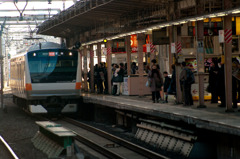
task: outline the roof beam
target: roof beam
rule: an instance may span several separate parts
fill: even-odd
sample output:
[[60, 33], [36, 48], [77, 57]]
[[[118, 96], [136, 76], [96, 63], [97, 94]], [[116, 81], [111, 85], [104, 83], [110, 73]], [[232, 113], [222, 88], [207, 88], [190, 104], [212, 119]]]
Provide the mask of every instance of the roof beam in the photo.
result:
[[[36, 12], [35, 11], [37, 12], [42, 11], [48, 11], [46, 12], [51, 11], [55, 11], [59, 12], [62, 11], [58, 8], [52, 8], [50, 9], [25, 9], [24, 12], [27, 12], [25, 11], [30, 12], [28, 11], [32, 12]], [[17, 12], [18, 14], [18, 10], [16, 9], [0, 9], [0, 12]]]
[[[48, 2], [48, 0], [28, 0], [28, 2]], [[1, 3], [9, 2], [13, 3], [15, 1], [13, 0], [1, 0], [0, 4]], [[56, 1], [60, 2], [69, 1], [75, 1], [73, 0], [52, 0], [50, 1], [55, 1], [56, 3]], [[18, 0], [18, 2], [26, 2], [26, 0]]]

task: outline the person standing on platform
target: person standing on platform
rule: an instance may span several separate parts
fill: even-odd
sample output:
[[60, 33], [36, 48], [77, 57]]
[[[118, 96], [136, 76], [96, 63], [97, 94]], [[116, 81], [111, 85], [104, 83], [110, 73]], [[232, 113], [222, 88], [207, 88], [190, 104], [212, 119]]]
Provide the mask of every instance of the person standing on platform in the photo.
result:
[[119, 64], [120, 68], [120, 69], [118, 73], [119, 79], [119, 86], [117, 92], [119, 95], [121, 93], [122, 95], [122, 86], [124, 75], [124, 64], [122, 63]]
[[104, 90], [104, 94], [108, 94], [108, 77], [106, 64], [104, 61], [103, 66], [104, 80], [104, 88], [105, 86]]
[[233, 67], [232, 68], [232, 75], [233, 73], [232, 80], [232, 101], [233, 105], [232, 108], [237, 108], [238, 99], [237, 94], [239, 85], [238, 87], [238, 85], [239, 81], [237, 77], [236, 79], [236, 74], [238, 74], [240, 66], [240, 65], [237, 59], [235, 58], [231, 59], [233, 60], [232, 63]]
[[216, 81], [218, 96], [220, 97], [221, 103], [221, 104], [217, 106], [220, 107], [226, 107], [225, 92], [225, 81], [224, 68], [224, 64], [222, 64], [221, 59], [218, 59], [218, 66], [219, 68], [217, 76], [217, 81]]
[[102, 94], [103, 92], [103, 70], [101, 62], [99, 65], [98, 63], [97, 72], [97, 85], [98, 89], [97, 92], [98, 94]]
[[217, 85], [216, 85], [218, 70], [218, 66], [216, 61], [213, 61], [211, 64], [211, 66], [209, 72], [209, 83], [208, 90], [211, 94], [211, 103], [218, 103], [217, 89]]
[[182, 65], [181, 63], [182, 70], [180, 74], [180, 83], [183, 96], [183, 100], [184, 106], [189, 106], [193, 105], [193, 101], [191, 92], [191, 88], [192, 80], [194, 79], [190, 79], [192, 75], [191, 76], [192, 72], [190, 69], [186, 67], [186, 62], [182, 62]]
[[172, 76], [170, 85], [168, 89], [168, 94], [171, 94], [176, 96], [176, 77], [175, 64], [172, 64], [171, 68], [172, 66]]
[[153, 63], [151, 71], [149, 71], [148, 77], [150, 80], [151, 85], [150, 87], [152, 94], [152, 100], [154, 104], [156, 102], [159, 103], [160, 97], [160, 92], [163, 85], [163, 79], [161, 74], [159, 70], [158, 68], [157, 70], [157, 66], [158, 65], [154, 64]]
[[168, 72], [165, 71], [163, 74], [164, 78], [165, 78], [164, 83], [164, 87], [165, 101], [163, 102], [168, 103], [168, 92], [167, 91], [169, 87], [171, 82], [171, 78], [168, 76]]
[[119, 96], [120, 94], [120, 90], [121, 84], [123, 81], [124, 72], [123, 68], [121, 68], [122, 66], [119, 67], [119, 65], [116, 65], [116, 69], [114, 73], [112, 81], [113, 81], [113, 95], [115, 95]]
[[137, 69], [138, 69], [135, 62], [132, 62], [131, 67], [131, 74], [136, 74]]

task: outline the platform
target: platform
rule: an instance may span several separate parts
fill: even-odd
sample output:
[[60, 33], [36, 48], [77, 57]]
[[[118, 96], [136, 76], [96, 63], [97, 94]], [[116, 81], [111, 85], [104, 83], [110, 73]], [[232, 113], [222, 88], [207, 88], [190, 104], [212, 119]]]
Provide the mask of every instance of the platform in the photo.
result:
[[173, 100], [169, 96], [170, 99], [168, 103], [152, 103], [150, 96], [138, 97], [140, 96], [116, 96], [108, 95], [96, 94], [82, 93], [83, 103], [89, 103], [98, 104], [114, 108], [121, 110], [126, 110], [141, 113], [152, 116], [178, 121], [183, 121], [189, 124], [195, 125], [198, 128], [208, 129], [208, 130], [240, 136], [240, 112], [236, 109], [231, 113], [226, 113], [224, 108], [218, 107], [218, 104], [212, 104], [208, 101], [204, 104], [208, 107], [204, 108], [197, 108], [199, 102], [195, 102], [193, 106], [175, 105]]

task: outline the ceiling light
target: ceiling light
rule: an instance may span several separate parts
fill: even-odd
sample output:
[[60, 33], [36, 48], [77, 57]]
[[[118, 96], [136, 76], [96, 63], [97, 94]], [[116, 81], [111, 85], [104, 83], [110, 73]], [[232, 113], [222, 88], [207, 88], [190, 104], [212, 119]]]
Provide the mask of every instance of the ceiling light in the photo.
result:
[[211, 14], [210, 13], [209, 18], [215, 18], [217, 16], [215, 14]]
[[203, 20], [205, 18], [201, 17], [199, 17], [195, 20]]
[[240, 10], [236, 10], [232, 11], [232, 14], [235, 14], [240, 13]]
[[187, 21], [181, 21], [178, 23], [182, 24], [187, 23]]
[[225, 13], [218, 13], [217, 16], [225, 16], [227, 14]]

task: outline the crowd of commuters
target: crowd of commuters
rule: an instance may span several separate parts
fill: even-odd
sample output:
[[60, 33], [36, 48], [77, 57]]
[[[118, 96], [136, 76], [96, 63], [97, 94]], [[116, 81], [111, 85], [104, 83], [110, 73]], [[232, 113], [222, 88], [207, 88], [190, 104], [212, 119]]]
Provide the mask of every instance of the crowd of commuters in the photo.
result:
[[[174, 63], [172, 66], [172, 75], [170, 79], [168, 72], [164, 71], [163, 74], [160, 72], [160, 68], [155, 59], [153, 59], [150, 66], [144, 63], [144, 73], [146, 73], [148, 77], [148, 81], [145, 85], [151, 88], [150, 89], [152, 93], [152, 99], [153, 103], [168, 103], [168, 94], [177, 96], [176, 85], [176, 72]], [[94, 92], [101, 94], [110, 94], [118, 96], [122, 93], [122, 89], [121, 91], [124, 76], [127, 76], [127, 64], [119, 63], [121, 64], [112, 64], [111, 79], [112, 88], [112, 92], [108, 92], [108, 78], [106, 65], [105, 63], [101, 63], [94, 66], [94, 88], [91, 88], [91, 85], [89, 83], [90, 89]], [[209, 69], [209, 85], [206, 90], [211, 93], [211, 103], [218, 103], [218, 98], [220, 98], [221, 103], [219, 107], [226, 107], [225, 93], [225, 89], [224, 70], [224, 65], [221, 61], [221, 59], [213, 59], [211, 65]], [[191, 86], [195, 81], [191, 69], [186, 66], [186, 62], [181, 62], [181, 71], [179, 77], [179, 81], [182, 93], [182, 101], [183, 105], [188, 106], [193, 105], [193, 100], [191, 92]], [[232, 86], [233, 108], [237, 108], [237, 104], [240, 100], [240, 83], [239, 79], [233, 76], [232, 81]], [[138, 68], [134, 61], [131, 65], [131, 74], [138, 74]], [[238, 60], [234, 59], [233, 58], [233, 62], [240, 71], [240, 65]], [[91, 69], [88, 74], [88, 80], [90, 83], [91, 73]], [[164, 92], [161, 98], [161, 91]]]
[[[94, 91], [93, 92], [100, 94], [110, 94], [118, 96], [119, 95], [122, 93], [122, 90], [121, 90], [124, 77], [125, 76], [127, 76], [127, 63], [123, 64], [124, 63], [116, 64], [115, 63], [111, 65], [112, 69], [111, 70], [111, 76], [112, 92], [108, 92], [108, 78], [106, 64], [107, 63], [103, 62], [99, 64], [96, 64], [94, 67], [94, 81], [93, 79], [94, 85], [92, 89], [90, 84], [91, 78], [91, 69], [88, 73], [88, 80], [90, 89]], [[130, 72], [131, 70], [131, 74], [137, 74], [138, 72], [138, 68], [135, 62], [132, 62]], [[149, 66], [148, 68], [145, 62], [144, 65], [144, 71], [146, 74], [149, 70]]]
[[[224, 63], [220, 60], [222, 59], [213, 59], [209, 71], [209, 85], [207, 89], [207, 91], [211, 93], [212, 98], [211, 99], [211, 103], [218, 103], [218, 98], [220, 98], [221, 104], [217, 106], [222, 107], [226, 107], [225, 90], [225, 84], [224, 67]], [[232, 80], [232, 101], [233, 105], [232, 106], [233, 108], [237, 108], [237, 103], [240, 102], [240, 82], [238, 77], [240, 68], [240, 64], [238, 60], [235, 58], [233, 58], [232, 61], [234, 65], [233, 72]]]
[[[148, 78], [149, 86], [152, 93], [152, 100], [155, 104], [155, 102], [168, 103], [168, 96], [169, 94], [174, 95], [176, 95], [176, 90], [175, 65], [172, 65], [172, 78], [169, 77], [168, 72], [163, 72], [163, 75], [160, 71], [160, 68], [155, 59], [154, 58], [151, 62], [151, 66], [150, 66], [145, 63], [144, 64], [144, 73], [147, 74]], [[118, 96], [122, 93], [122, 89], [121, 91], [124, 76], [127, 76], [127, 64], [119, 63], [121, 64], [112, 64], [111, 75], [112, 92], [108, 92], [108, 78], [106, 64], [103, 62], [94, 66], [94, 78], [93, 82], [94, 82], [93, 88], [91, 88], [91, 83], [90, 85], [91, 77], [91, 69], [88, 73], [88, 80], [90, 89], [99, 94], [110, 94]], [[138, 68], [135, 62], [134, 62], [132, 63], [131, 64], [131, 74], [137, 74], [138, 72]], [[162, 98], [160, 92], [163, 91], [164, 93]]]

